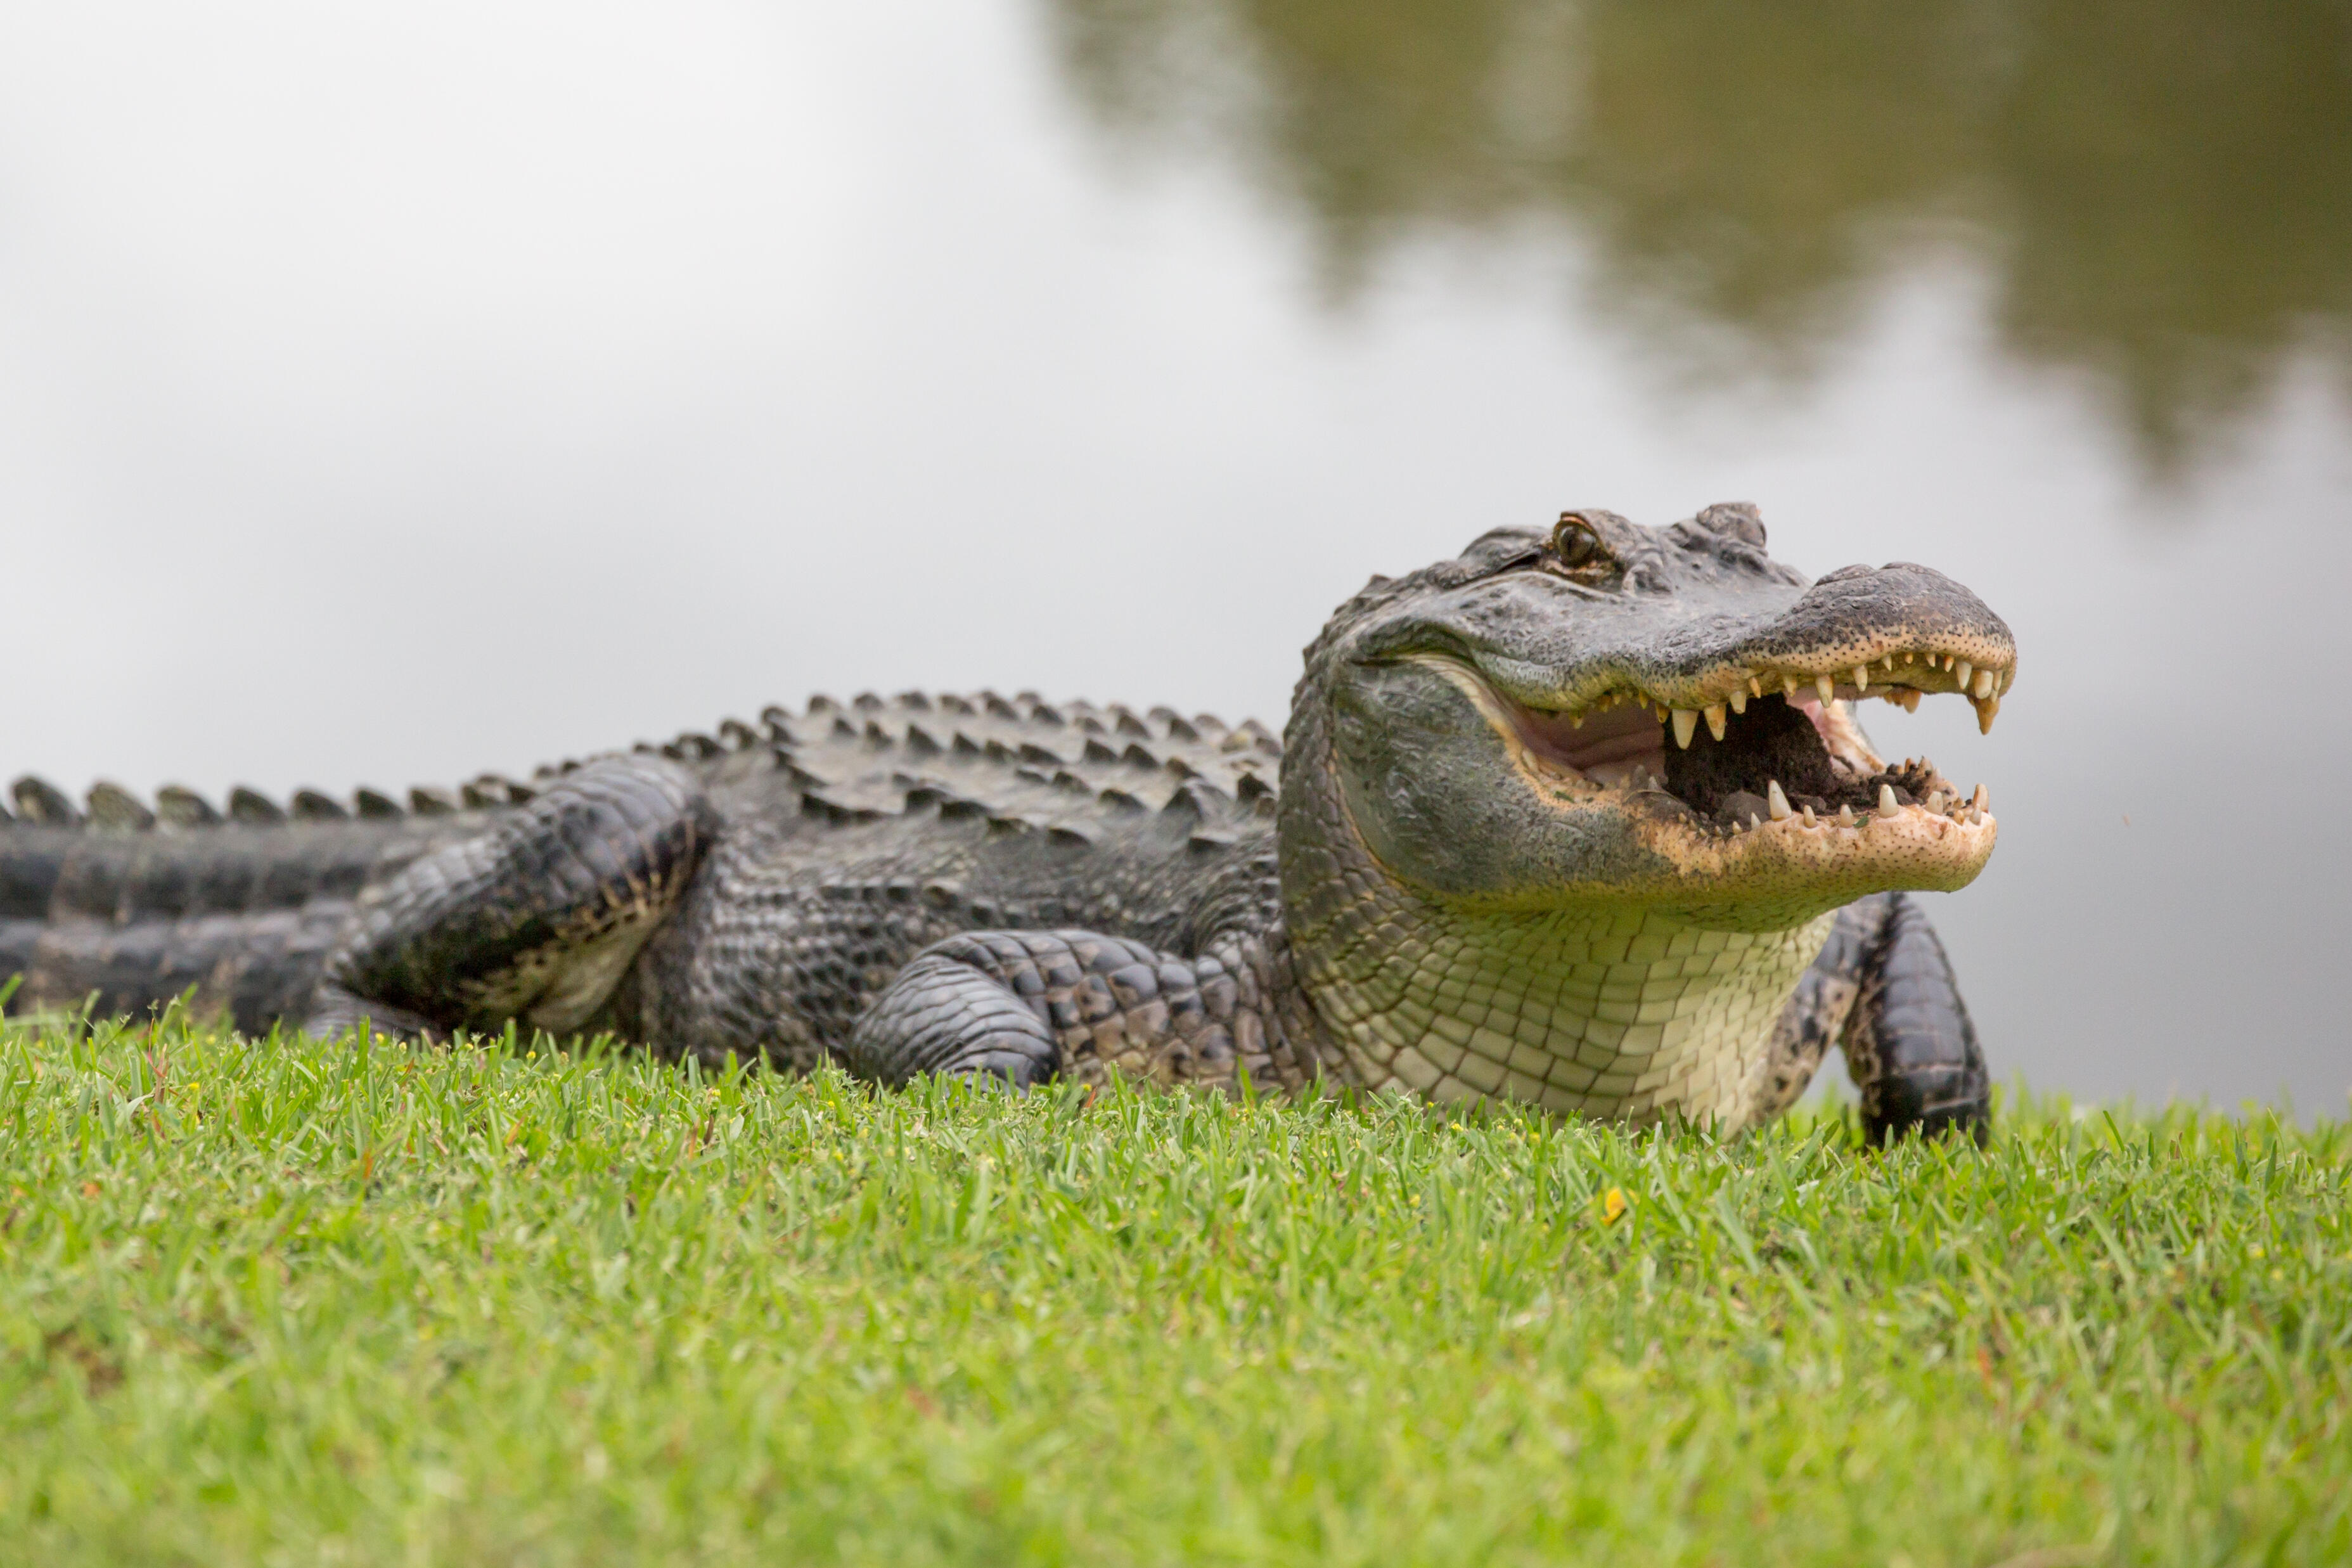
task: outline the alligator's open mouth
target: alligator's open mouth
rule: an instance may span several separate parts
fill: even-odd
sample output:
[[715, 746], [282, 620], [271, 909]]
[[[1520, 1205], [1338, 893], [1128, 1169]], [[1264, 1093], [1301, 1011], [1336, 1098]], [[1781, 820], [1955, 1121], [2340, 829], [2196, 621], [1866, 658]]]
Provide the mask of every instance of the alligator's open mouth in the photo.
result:
[[1936, 843], [1979, 863], [1990, 847], [1989, 794], [1981, 784], [1964, 794], [1924, 758], [1890, 764], [1873, 751], [1851, 715], [1850, 703], [1875, 697], [1915, 710], [1923, 695], [1949, 692], [1972, 701], [1987, 731], [2014, 676], [2014, 665], [1978, 666], [1951, 649], [1911, 648], [1880, 654], [1870, 664], [1832, 671], [1728, 665], [1647, 685], [1603, 674], [1579, 683], [1593, 689], [1561, 706], [1528, 700], [1458, 660], [1436, 659], [1504, 734], [1519, 766], [1540, 784], [1579, 797], [1618, 793], [1657, 808], [1651, 814], [1709, 839], [1811, 835], [1825, 849], [1846, 835], [1894, 831]]

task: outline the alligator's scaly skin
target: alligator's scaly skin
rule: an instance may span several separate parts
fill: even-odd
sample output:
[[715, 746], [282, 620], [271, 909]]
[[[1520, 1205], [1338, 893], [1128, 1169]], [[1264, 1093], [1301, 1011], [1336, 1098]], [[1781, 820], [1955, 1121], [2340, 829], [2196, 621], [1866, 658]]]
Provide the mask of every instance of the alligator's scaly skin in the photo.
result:
[[[1624, 1118], [1680, 1114], [1743, 1128], [1786, 1109], [1833, 1042], [1844, 1044], [1874, 1130], [1984, 1122], [1983, 1064], [1940, 950], [1899, 887], [1958, 885], [1990, 849], [1990, 822], [1924, 766], [1885, 771], [1835, 700], [1798, 709], [1805, 680], [1853, 695], [1829, 661], [1885, 660], [1878, 679], [1968, 691], [1989, 716], [2014, 665], [2005, 629], [1958, 586], [1914, 567], [1805, 582], [1765, 558], [1752, 510], [1719, 508], [1661, 534], [1586, 512], [1551, 536], [1490, 534], [1460, 560], [1366, 589], [1312, 646], [1286, 740], [1209, 719], [1018, 698], [862, 698], [548, 771], [527, 785], [484, 778], [457, 797], [416, 792], [409, 813], [364, 793], [358, 816], [306, 791], [291, 821], [244, 791], [225, 822], [186, 792], [167, 791], [155, 812], [108, 784], [84, 812], [29, 779], [0, 836], [0, 973], [25, 975], [15, 1003], [133, 1012], [189, 990], [251, 1031], [279, 1021], [434, 1034], [461, 1027], [606, 1030], [711, 1061], [743, 1053], [801, 1069], [831, 1057], [887, 1083], [926, 1070], [999, 1075], [1019, 1083], [1120, 1071], [1161, 1080], [1301, 1088], [1315, 1079]], [[1612, 695], [1694, 706], [1680, 726], [1628, 714]], [[1970, 658], [2000, 674], [1988, 700], [1971, 687]], [[1752, 718], [1710, 705], [1765, 692]], [[1638, 751], [1664, 779], [1621, 768]]]

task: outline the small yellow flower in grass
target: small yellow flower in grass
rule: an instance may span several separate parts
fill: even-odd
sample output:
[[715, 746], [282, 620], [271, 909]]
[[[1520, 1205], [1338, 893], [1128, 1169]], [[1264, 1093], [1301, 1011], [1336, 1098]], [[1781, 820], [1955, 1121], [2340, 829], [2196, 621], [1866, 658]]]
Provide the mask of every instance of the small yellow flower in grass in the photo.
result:
[[1611, 1187], [1603, 1195], [1601, 1202], [1603, 1226], [1612, 1226], [1628, 1211], [1629, 1200], [1622, 1188]]

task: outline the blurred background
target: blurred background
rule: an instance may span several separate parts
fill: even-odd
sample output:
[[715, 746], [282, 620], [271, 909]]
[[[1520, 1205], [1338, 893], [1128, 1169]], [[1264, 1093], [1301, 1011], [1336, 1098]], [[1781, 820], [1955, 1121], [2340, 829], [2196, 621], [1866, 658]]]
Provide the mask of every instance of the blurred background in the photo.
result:
[[2018, 633], [2021, 681], [1989, 740], [1959, 703], [1866, 712], [1879, 745], [1990, 785], [2003, 840], [1976, 887], [1931, 900], [2000, 1073], [2084, 1096], [2278, 1100], [2340, 1114], [2352, 1084], [2352, 850], [2331, 794], [2352, 753], [2317, 680], [2352, 639], [2352, 5], [2324, 0], [967, 0], [178, 4], [0, 8], [0, 776], [285, 790], [449, 782], [696, 728], [815, 691], [994, 686], [1281, 720], [1302, 644], [1355, 586], [1583, 503], [1662, 524], [1717, 499], [1760, 502], [1777, 554], [1817, 574], [1853, 561], [1922, 560], [1976, 587]]

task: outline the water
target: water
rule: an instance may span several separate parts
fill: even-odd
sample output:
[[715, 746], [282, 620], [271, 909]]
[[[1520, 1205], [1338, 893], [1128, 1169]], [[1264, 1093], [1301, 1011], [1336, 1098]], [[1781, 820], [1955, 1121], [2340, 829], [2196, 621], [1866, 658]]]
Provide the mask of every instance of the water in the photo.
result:
[[1885, 5], [934, 0], [930, 5], [304, 7], [257, 0], [204, 9], [100, 4], [0, 16], [0, 569], [7, 586], [0, 773], [199, 786], [440, 783], [673, 732], [811, 691], [985, 684], [1279, 717], [1306, 638], [1360, 581], [1586, 502], [1659, 523], [1720, 498], [1760, 501], [1778, 552], [1818, 573], [1851, 561], [1925, 560], [1977, 587], [2018, 632], [2021, 681], [1989, 740], [1956, 703], [1872, 718], [1879, 743], [1992, 786], [2003, 844], [1977, 887], [1933, 901], [1999, 1069], [2086, 1094], [2345, 1100], [2352, 862], [2331, 796], [2349, 752], [2318, 679], [2352, 621], [2352, 22], [2323, 4]]

